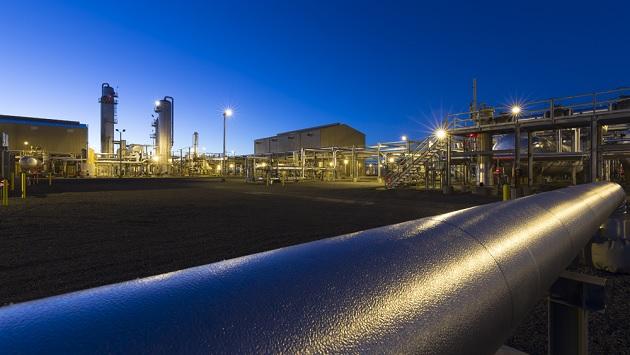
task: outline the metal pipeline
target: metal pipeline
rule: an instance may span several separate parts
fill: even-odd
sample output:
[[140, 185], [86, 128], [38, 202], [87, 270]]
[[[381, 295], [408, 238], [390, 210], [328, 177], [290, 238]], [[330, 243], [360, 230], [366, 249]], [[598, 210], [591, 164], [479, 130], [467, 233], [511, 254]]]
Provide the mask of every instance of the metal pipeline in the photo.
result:
[[161, 275], [0, 308], [0, 348], [6, 353], [151, 353], [155, 352], [268, 353], [368, 353], [493, 354], [510, 335], [512, 331], [626, 196], [620, 185], [604, 182], [566, 188], [514, 200], [475, 207], [455, 212], [270, 251]]

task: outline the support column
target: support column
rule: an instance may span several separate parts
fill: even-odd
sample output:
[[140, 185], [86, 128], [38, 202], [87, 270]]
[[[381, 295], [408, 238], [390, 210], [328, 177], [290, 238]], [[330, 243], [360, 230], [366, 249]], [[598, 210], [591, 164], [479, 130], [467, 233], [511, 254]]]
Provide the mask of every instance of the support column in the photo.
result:
[[301, 160], [302, 170], [301, 175], [302, 179], [305, 179], [305, 165], [306, 161], [305, 156], [305, 149], [303, 148], [301, 148]]
[[527, 152], [528, 160], [528, 186], [532, 187], [534, 184], [534, 168], [533, 149], [532, 132], [528, 130], [527, 134], [528, 140], [528, 148]]
[[581, 150], [581, 129], [579, 128], [575, 128], [574, 131], [573, 150], [575, 152], [580, 152]]
[[351, 174], [354, 182], [358, 181], [357, 180], [357, 164], [355, 151], [355, 147], [353, 144], [352, 151], [352, 172]]
[[445, 180], [445, 187], [443, 190], [446, 192], [450, 192], [451, 182], [450, 169], [451, 171], [451, 136], [452, 135], [448, 134], [446, 140], [447, 147], [446, 158], [445, 177], [444, 182]]
[[486, 133], [479, 133], [477, 139], [477, 150], [483, 152], [477, 156], [478, 171], [477, 172], [477, 181], [478, 185], [489, 186], [490, 179], [489, 177], [490, 173], [489, 171], [491, 163], [490, 160], [490, 156], [486, 155], [492, 148], [491, 143], [491, 138], [490, 134]]
[[512, 186], [517, 187], [519, 186], [520, 171], [520, 128], [517, 122], [515, 125], [514, 138], [514, 152], [513, 156], [514, 160], [512, 168]]
[[377, 148], [377, 180], [380, 184], [381, 180], [381, 154], [380, 150], [381, 146], [380, 143], [378, 143]]
[[590, 135], [590, 181], [593, 182], [597, 181], [600, 177], [599, 146], [601, 138], [601, 128], [597, 121], [596, 117], [593, 117], [591, 121], [590, 130], [591, 130]]

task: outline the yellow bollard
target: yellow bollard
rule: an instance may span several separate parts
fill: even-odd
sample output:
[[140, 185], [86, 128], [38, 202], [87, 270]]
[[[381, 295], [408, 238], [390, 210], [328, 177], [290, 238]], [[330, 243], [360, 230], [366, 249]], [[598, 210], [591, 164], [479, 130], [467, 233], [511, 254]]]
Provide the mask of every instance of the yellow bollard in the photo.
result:
[[52, 186], [52, 173], [49, 172], [48, 177], [48, 185], [51, 186]]
[[21, 198], [24, 199], [26, 198], [26, 173], [22, 172], [21, 175]]
[[510, 199], [510, 185], [508, 184], [504, 184], [503, 187], [503, 201], [511, 200]]
[[8, 185], [9, 181], [7, 179], [3, 179], [2, 182], [3, 182], [2, 191], [2, 205], [4, 206], [8, 206], [8, 199], [9, 189]]

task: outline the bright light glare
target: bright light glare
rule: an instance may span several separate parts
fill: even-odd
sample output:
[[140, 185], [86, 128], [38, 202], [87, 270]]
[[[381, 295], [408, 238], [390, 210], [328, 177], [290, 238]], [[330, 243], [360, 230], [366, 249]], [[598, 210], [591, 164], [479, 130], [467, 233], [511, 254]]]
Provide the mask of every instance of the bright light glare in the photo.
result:
[[390, 162], [388, 163], [394, 163], [395, 162], [395, 158], [394, 157], [390, 157], [388, 161]]
[[407, 136], [405, 135], [404, 134], [401, 138], [402, 141], [407, 141]]
[[160, 106], [160, 100], [156, 100], [155, 102], [155, 106], [158, 107]]
[[158, 162], [159, 160], [159, 156], [155, 155], [152, 157], [152, 159], [154, 162]]
[[350, 162], [349, 161], [348, 159], [344, 159], [343, 161], [344, 165], [346, 165]]
[[230, 108], [226, 108], [224, 111], [224, 115], [227, 117], [231, 117], [233, 114], [233, 110]]
[[436, 130], [434, 134], [436, 138], [440, 139], [441, 140], [447, 137], [447, 131], [445, 129], [441, 128], [440, 128]]
[[512, 115], [518, 115], [520, 114], [522, 110], [520, 106], [516, 105], [514, 105], [513, 107], [512, 105], [511, 111]]
[[24, 144], [25, 146], [29, 144], [29, 142], [28, 141], [24, 141]]

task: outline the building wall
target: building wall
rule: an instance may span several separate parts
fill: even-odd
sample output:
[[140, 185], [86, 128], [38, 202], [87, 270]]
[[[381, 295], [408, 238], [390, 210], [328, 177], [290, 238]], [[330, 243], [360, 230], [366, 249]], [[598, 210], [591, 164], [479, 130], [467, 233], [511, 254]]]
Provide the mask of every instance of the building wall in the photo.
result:
[[[6, 132], [9, 136], [9, 150], [21, 150], [32, 147], [40, 147], [44, 150], [51, 153], [73, 153], [79, 155], [87, 148], [88, 140], [88, 129], [86, 125], [77, 122], [37, 119], [23, 118], [12, 116], [0, 116], [0, 132]], [[28, 142], [28, 145], [24, 146], [24, 142]]]
[[323, 146], [321, 140], [321, 129], [316, 129], [314, 130], [308, 130], [300, 132], [301, 146], [303, 148], [319, 148]]
[[362, 133], [346, 125], [340, 125], [336, 126], [332, 126], [321, 129], [321, 147], [329, 147], [333, 146], [338, 147], [365, 147], [365, 134]]
[[254, 148], [254, 152], [256, 155], [261, 154], [266, 154], [270, 152], [269, 148], [270, 148], [269, 144], [270, 142], [269, 138], [261, 138], [263, 139], [259, 139], [255, 140]]
[[293, 151], [297, 151], [303, 148], [347, 147], [365, 147], [365, 135], [349, 126], [342, 124], [336, 124], [325, 126], [317, 127], [289, 132], [281, 133], [273, 137], [257, 139], [254, 144], [254, 150], [255, 154], [282, 153]]

